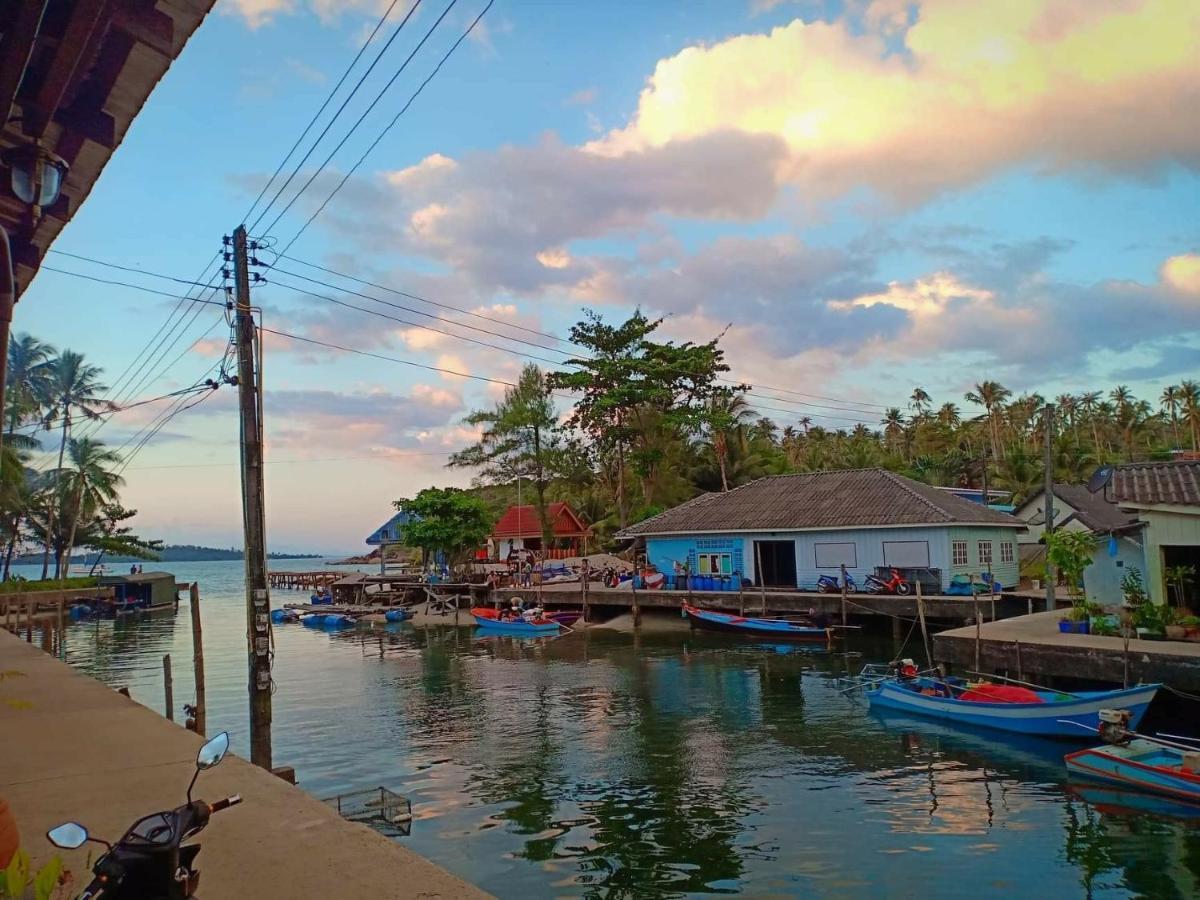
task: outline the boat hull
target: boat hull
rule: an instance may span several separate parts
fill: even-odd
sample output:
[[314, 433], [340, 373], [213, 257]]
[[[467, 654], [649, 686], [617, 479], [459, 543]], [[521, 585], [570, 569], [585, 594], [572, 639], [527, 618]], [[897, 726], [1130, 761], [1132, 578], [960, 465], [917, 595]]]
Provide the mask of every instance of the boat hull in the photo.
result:
[[693, 626], [708, 630], [732, 633], [758, 638], [768, 637], [773, 639], [782, 640], [812, 642], [825, 642], [829, 640], [829, 633], [827, 629], [815, 626], [804, 626], [778, 620], [745, 617], [702, 610], [686, 605], [684, 611]]
[[504, 621], [479, 615], [472, 615], [477, 625], [491, 632], [516, 635], [535, 636], [554, 634], [558, 633], [562, 627], [556, 622], [537, 624], [524, 622]]
[[1069, 772], [1075, 775], [1120, 785], [1200, 805], [1200, 773], [1182, 771], [1183, 752], [1148, 741], [1135, 740], [1124, 746], [1103, 746], [1079, 751], [1066, 755], [1065, 760]]
[[1160, 685], [1154, 684], [1125, 690], [1077, 693], [1074, 699], [1060, 701], [1052, 699], [1054, 694], [1046, 692], [1047, 701], [1040, 703], [994, 703], [966, 701], [918, 693], [893, 681], [889, 681], [866, 693], [872, 707], [895, 709], [942, 720], [1019, 733], [1079, 739], [1087, 739], [1099, 727], [1099, 710], [1109, 708], [1128, 709], [1132, 715], [1130, 728], [1136, 728]]

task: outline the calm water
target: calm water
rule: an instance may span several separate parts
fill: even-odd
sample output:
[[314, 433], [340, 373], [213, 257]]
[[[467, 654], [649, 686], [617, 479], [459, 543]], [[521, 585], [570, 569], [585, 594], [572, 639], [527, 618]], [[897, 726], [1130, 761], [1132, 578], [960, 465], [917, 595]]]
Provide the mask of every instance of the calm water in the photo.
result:
[[[851, 658], [690, 633], [672, 621], [638, 635], [603, 630], [536, 642], [481, 637], [471, 628], [393, 626], [329, 633], [296, 625], [276, 628], [275, 762], [295, 766], [303, 788], [318, 796], [382, 784], [410, 796], [417, 820], [405, 844], [500, 897], [714, 894], [930, 897], [1024, 895], [1193, 897], [1200, 894], [1200, 825], [1111, 808], [1095, 795], [1081, 797], [1067, 789], [1060, 745], [957, 732], [918, 720], [875, 716], [838, 692], [835, 676], [893, 651], [887, 645]], [[106, 683], [129, 686], [136, 700], [162, 710], [162, 654], [173, 654], [176, 703], [192, 699], [190, 625], [185, 605], [178, 614], [130, 624], [106, 622], [73, 626], [68, 639], [68, 661]], [[210, 731], [228, 729], [237, 752], [248, 755], [241, 562], [168, 565], [180, 580], [201, 581]], [[300, 597], [276, 591], [275, 605]]]

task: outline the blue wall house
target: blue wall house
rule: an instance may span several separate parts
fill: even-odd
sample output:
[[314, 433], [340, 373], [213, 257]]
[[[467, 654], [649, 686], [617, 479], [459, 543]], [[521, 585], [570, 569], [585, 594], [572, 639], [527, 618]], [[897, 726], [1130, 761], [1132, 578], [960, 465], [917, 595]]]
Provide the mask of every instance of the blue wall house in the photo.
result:
[[880, 566], [923, 571], [922, 581], [947, 587], [954, 576], [990, 574], [1006, 588], [1019, 583], [1017, 537], [1025, 523], [1009, 515], [880, 468], [770, 476], [722, 493], [709, 493], [622, 530], [618, 538], [645, 538], [649, 561], [670, 577], [677, 563], [686, 563], [693, 576], [738, 575], [757, 585], [812, 589], [821, 575], [837, 576], [843, 564], [859, 584]]

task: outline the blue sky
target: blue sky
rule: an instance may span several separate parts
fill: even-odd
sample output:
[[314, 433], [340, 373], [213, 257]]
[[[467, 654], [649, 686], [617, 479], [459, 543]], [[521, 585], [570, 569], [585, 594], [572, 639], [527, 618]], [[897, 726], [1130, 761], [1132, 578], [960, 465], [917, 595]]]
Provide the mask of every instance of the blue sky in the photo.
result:
[[[1074, 3], [750, 2], [573, 4], [500, 0], [289, 254], [499, 320], [498, 325], [352, 284], [291, 262], [279, 265], [341, 286], [310, 289], [396, 316], [413, 317], [343, 292], [353, 289], [512, 337], [534, 339], [504, 322], [561, 336], [588, 306], [617, 318], [638, 305], [665, 316], [672, 338], [705, 338], [728, 327], [725, 342], [734, 373], [778, 397], [782, 389], [835, 400], [759, 400], [782, 425], [806, 415], [827, 426], [877, 420], [882, 405], [902, 405], [914, 384], [962, 405], [962, 392], [983, 377], [1047, 395], [1126, 382], [1146, 397], [1200, 369], [1199, 109], [1200, 21], [1193, 3], [1167, 1]], [[152, 96], [56, 249], [189, 279], [197, 277], [340, 75], [385, 7], [374, 0], [220, 0]], [[465, 483], [470, 475], [443, 470], [444, 455], [471, 439], [462, 416], [494, 399], [503, 386], [277, 340], [267, 342], [268, 524], [272, 548], [350, 550], [388, 514], [390, 501], [433, 483]], [[231, 390], [177, 417], [129, 464], [126, 495], [145, 531], [173, 541], [237, 543], [240, 532]], [[560, 355], [440, 322], [421, 321], [517, 352], [501, 352], [337, 307], [274, 283], [256, 291], [270, 327], [500, 381], [513, 378], [526, 353], [557, 359]], [[115, 379], [168, 316], [173, 300], [44, 271], [19, 303], [14, 328], [86, 353]], [[389, 93], [269, 236], [285, 243], [485, 4], [460, 0]], [[299, 177], [307, 178], [445, 7], [425, 0]], [[217, 361], [225, 331], [216, 307], [202, 308], [167, 360], [210, 330], [209, 337], [140, 393], [145, 398], [190, 384]], [[46, 264], [173, 292], [182, 286], [51, 255]], [[163, 407], [151, 406], [114, 417], [99, 436], [119, 446]], [[403, 0], [364, 59], [371, 57], [411, 2]]]

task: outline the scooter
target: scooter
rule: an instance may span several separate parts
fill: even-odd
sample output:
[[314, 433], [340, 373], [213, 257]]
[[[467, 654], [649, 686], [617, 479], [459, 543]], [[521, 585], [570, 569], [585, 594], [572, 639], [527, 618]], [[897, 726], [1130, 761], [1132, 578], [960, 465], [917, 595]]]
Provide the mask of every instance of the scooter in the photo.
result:
[[904, 595], [911, 594], [912, 586], [902, 577], [897, 569], [893, 567], [890, 571], [890, 576], [886, 581], [872, 573], [865, 578], [865, 590], [871, 593], [882, 593]]
[[210, 804], [202, 800], [192, 801], [191, 794], [199, 773], [220, 763], [229, 749], [228, 733], [222, 732], [202, 746], [197, 756], [195, 773], [188, 788], [186, 804], [174, 809], [151, 814], [135, 822], [115, 845], [91, 836], [83, 825], [76, 822], [67, 822], [48, 831], [46, 836], [55, 846], [65, 849], [77, 849], [90, 840], [107, 847], [93, 867], [93, 879], [77, 900], [133, 900], [138, 897], [156, 900], [184, 900], [193, 896], [199, 882], [200, 873], [192, 867], [200, 848], [197, 842], [182, 847], [184, 841], [196, 835], [206, 827], [211, 815], [242, 802], [238, 794]]
[[[842, 589], [842, 584], [836, 576], [822, 575], [818, 578], [817, 585], [817, 591], [821, 593], [841, 593]], [[847, 593], [856, 593], [858, 589], [855, 581], [852, 575], [848, 572], [843, 572], [843, 576], [846, 587]]]

